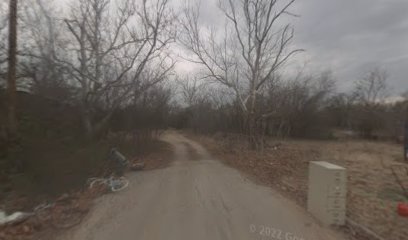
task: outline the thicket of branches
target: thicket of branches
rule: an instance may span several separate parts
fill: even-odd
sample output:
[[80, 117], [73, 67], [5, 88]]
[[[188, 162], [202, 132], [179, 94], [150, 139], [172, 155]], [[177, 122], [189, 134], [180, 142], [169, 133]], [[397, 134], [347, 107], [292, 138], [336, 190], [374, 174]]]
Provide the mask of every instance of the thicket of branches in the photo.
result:
[[[295, 4], [295, 0], [244, 0], [240, 1], [220, 0], [218, 4], [219, 11], [225, 18], [219, 21], [219, 25], [223, 24], [223, 28], [203, 24], [200, 15], [200, 5], [191, 4], [186, 7], [180, 23], [181, 27], [180, 42], [192, 54], [188, 60], [201, 66], [200, 78], [203, 82], [199, 88], [206, 89], [208, 84], [212, 85], [208, 94], [197, 95], [197, 83], [182, 86], [183, 96], [187, 96], [188, 107], [180, 120], [197, 130], [212, 131], [227, 130], [237, 132], [247, 137], [251, 148], [263, 150], [266, 135], [282, 137], [331, 137], [333, 128], [352, 130], [365, 138], [372, 138], [379, 135], [389, 135], [392, 128], [395, 136], [401, 132], [406, 110], [406, 103], [396, 106], [385, 104], [387, 74], [378, 68], [370, 71], [367, 76], [356, 81], [350, 94], [335, 94], [335, 82], [330, 72], [316, 73], [311, 76], [303, 74], [290, 78], [282, 74], [282, 68], [295, 54], [304, 51], [293, 46], [292, 41], [295, 36], [290, 20], [298, 15], [291, 12], [291, 7]], [[191, 96], [198, 98], [191, 102]], [[216, 92], [221, 87], [221, 92]]]
[[[89, 140], [105, 135], [110, 131], [156, 132], [166, 127], [189, 128], [201, 133], [224, 132], [237, 133], [246, 137], [251, 148], [260, 149], [264, 148], [265, 136], [329, 138], [333, 136], [333, 129], [349, 130], [363, 137], [399, 137], [406, 117], [407, 102], [386, 104], [388, 74], [380, 69], [374, 69], [355, 83], [351, 93], [336, 94], [335, 80], [330, 71], [311, 74], [300, 73], [290, 78], [281, 71], [290, 58], [303, 50], [293, 46], [294, 30], [290, 22], [297, 15], [290, 12], [295, 0], [219, 0], [218, 6], [223, 18], [221, 28], [207, 27], [201, 21], [199, 5], [191, 4], [186, 6], [179, 15], [174, 13], [168, 0], [121, 0], [117, 1], [101, 0], [71, 0], [66, 11], [59, 11], [56, 5], [44, 0], [19, 1], [18, 30], [19, 38], [17, 76], [19, 89], [76, 109], [75, 113], [80, 120], [81, 131]], [[1, 2], [0, 10], [0, 86], [6, 86], [8, 4]], [[170, 49], [176, 45], [189, 52], [184, 58], [201, 67], [195, 76], [174, 78], [175, 56]]]
[[244, 131], [247, 135], [251, 148], [263, 148], [263, 129], [268, 118], [275, 115], [274, 109], [270, 109], [267, 105], [263, 105], [262, 95], [265, 90], [277, 77], [277, 72], [292, 55], [303, 50], [294, 48], [291, 44], [294, 37], [294, 30], [290, 23], [285, 23], [284, 19], [295, 15], [289, 11], [295, 0], [281, 1], [260, 0], [256, 1], [248, 0], [238, 1], [227, 0], [217, 2], [220, 13], [224, 15], [225, 27], [221, 32], [212, 27], [204, 28], [200, 22], [199, 5], [186, 6], [183, 17], [180, 22], [183, 30], [179, 41], [195, 56], [189, 60], [202, 66], [204, 78], [214, 81], [227, 88], [234, 94], [236, 103], [240, 108]]
[[[283, 138], [303, 138], [332, 139], [340, 137], [346, 137], [387, 140], [402, 141], [404, 126], [407, 118], [408, 98], [404, 101], [387, 102], [387, 75], [385, 71], [375, 68], [356, 81], [348, 93], [339, 93], [336, 87], [336, 82], [332, 74], [328, 71], [312, 76], [301, 74], [294, 78], [276, 77], [257, 96], [259, 102], [255, 107], [273, 110], [273, 114], [258, 124], [262, 127], [260, 135]], [[177, 111], [173, 124], [178, 127], [187, 127], [199, 133], [213, 133], [220, 132], [238, 134], [246, 136], [245, 122], [242, 117], [243, 113], [239, 103], [234, 97], [234, 93], [217, 85], [210, 84], [205, 80], [194, 79], [189, 81], [179, 81], [178, 91], [183, 101], [183, 107]]]
[[[83, 133], [89, 139], [97, 138], [111, 128], [114, 121], [119, 126], [124, 125], [117, 119], [124, 119], [113, 115], [125, 112], [128, 116], [134, 116], [136, 110], [124, 111], [130, 108], [136, 109], [145, 108], [138, 116], [155, 115], [150, 117], [156, 119], [155, 125], [159, 127], [163, 125], [162, 111], [169, 103], [168, 91], [163, 88], [165, 82], [172, 75], [175, 62], [169, 47], [175, 40], [175, 17], [168, 0], [137, 1], [127, 0], [114, 1], [106, 0], [73, 0], [68, 2], [68, 7], [63, 11], [58, 10], [57, 5], [52, 2], [41, 0], [19, 1], [18, 12], [18, 34], [19, 42], [18, 51], [17, 82], [19, 90], [76, 108], [80, 117]], [[1, 86], [5, 86], [8, 59], [7, 46], [3, 40], [7, 39], [8, 7], [3, 1], [0, 5], [0, 74]], [[150, 104], [143, 104], [146, 100]]]

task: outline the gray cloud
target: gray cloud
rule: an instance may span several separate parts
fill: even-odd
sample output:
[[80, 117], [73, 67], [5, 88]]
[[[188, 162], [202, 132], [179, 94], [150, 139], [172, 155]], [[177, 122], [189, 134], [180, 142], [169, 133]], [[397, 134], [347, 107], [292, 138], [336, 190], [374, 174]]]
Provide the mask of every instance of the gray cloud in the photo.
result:
[[[308, 64], [312, 69], [320, 71], [328, 69], [332, 70], [339, 81], [339, 87], [344, 90], [350, 88], [353, 81], [363, 76], [365, 72], [374, 67], [381, 67], [387, 70], [390, 76], [389, 83], [395, 95], [408, 89], [408, 0], [297, 0], [293, 6], [292, 11], [302, 16], [293, 20], [296, 32], [295, 43], [297, 47], [306, 49], [305, 53], [297, 57], [298, 63], [308, 59]], [[217, 0], [201, 0], [201, 18], [205, 25], [216, 25], [221, 26], [223, 16], [216, 7]], [[194, 69], [193, 65], [186, 63], [181, 63], [179, 69]], [[59, 2], [66, 2], [70, 0], [55, 0]], [[172, 0], [179, 3], [186, 0]]]
[[309, 0], [307, 1], [297, 1], [294, 11], [302, 16], [295, 20], [296, 34], [296, 45], [306, 49], [306, 54], [310, 60], [310, 64], [317, 69], [330, 68], [335, 72], [343, 89], [349, 88], [352, 82], [361, 76], [372, 67], [379, 66], [387, 70], [390, 75], [390, 85], [395, 95], [408, 87], [408, 82], [406, 78], [408, 63], [408, 1], [404, 0], [355, 0], [351, 1], [325, 0]]

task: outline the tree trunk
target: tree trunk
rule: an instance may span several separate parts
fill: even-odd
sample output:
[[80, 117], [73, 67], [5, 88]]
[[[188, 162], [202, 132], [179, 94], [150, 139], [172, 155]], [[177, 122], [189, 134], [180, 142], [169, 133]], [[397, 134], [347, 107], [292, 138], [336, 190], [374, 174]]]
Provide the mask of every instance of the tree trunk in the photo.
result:
[[82, 110], [81, 108], [82, 114], [82, 119], [83, 127], [85, 131], [85, 134], [88, 139], [92, 139], [93, 133], [92, 121], [92, 117], [89, 110], [86, 106], [82, 106]]
[[16, 54], [17, 50], [17, 0], [10, 0], [9, 30], [9, 42], [8, 65], [8, 83], [7, 87], [8, 103], [7, 105], [8, 109], [8, 140], [14, 142], [17, 138], [17, 126], [16, 107], [17, 103], [16, 90], [16, 70], [17, 58]]
[[249, 144], [250, 149], [255, 150], [260, 150], [261, 146], [262, 139], [262, 135], [260, 131], [260, 128], [257, 123], [257, 117], [256, 104], [257, 98], [256, 91], [254, 87], [252, 87], [251, 95], [249, 101], [249, 107], [246, 118], [246, 125]]
[[257, 150], [258, 148], [258, 137], [256, 123], [255, 114], [251, 113], [249, 113], [246, 118], [246, 129], [248, 138], [249, 148], [252, 150]]
[[261, 153], [264, 151], [265, 143], [265, 137], [267, 129], [267, 119], [262, 118], [258, 118], [258, 116], [254, 114], [249, 113], [245, 116], [244, 120], [245, 128], [245, 134], [247, 135], [248, 139], [249, 148], [252, 150], [255, 150]]
[[101, 136], [106, 129], [109, 122], [113, 115], [113, 111], [110, 112], [105, 115], [100, 121], [96, 122], [94, 120], [91, 112], [88, 108], [83, 106], [82, 109], [82, 119], [83, 125], [85, 132], [86, 138], [91, 141]]
[[105, 117], [95, 124], [94, 128], [93, 129], [93, 137], [99, 137], [103, 136], [104, 132], [105, 134], [109, 123], [113, 115], [113, 111], [111, 112], [109, 112]]

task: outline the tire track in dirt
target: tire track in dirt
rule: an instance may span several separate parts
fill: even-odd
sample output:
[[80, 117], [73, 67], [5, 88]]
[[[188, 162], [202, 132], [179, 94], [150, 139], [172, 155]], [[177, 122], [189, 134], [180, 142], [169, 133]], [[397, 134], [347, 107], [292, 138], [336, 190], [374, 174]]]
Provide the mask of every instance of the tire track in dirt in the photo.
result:
[[256, 185], [244, 178], [240, 172], [212, 159], [209, 153], [200, 145], [175, 132], [169, 132], [163, 136], [163, 140], [173, 145], [174, 161], [169, 167], [157, 170], [139, 172], [129, 175], [130, 184], [128, 189], [117, 194], [107, 195], [98, 200], [96, 206], [84, 223], [60, 240], [74, 239], [79, 240], [104, 240], [119, 239], [123, 240], [146, 239], [181, 240], [185, 239], [206, 240], [223, 240], [228, 239], [241, 240], [274, 239], [259, 230], [265, 228], [280, 230], [282, 235], [280, 239], [285, 240], [301, 239], [308, 240], [327, 240], [344, 239], [333, 232], [320, 226], [301, 209], [269, 188]]

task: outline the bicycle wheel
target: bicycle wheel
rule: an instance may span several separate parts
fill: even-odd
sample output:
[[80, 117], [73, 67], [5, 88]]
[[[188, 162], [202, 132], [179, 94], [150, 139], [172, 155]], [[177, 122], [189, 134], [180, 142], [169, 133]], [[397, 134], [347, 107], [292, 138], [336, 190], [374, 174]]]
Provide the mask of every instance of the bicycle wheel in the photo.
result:
[[106, 188], [107, 182], [105, 179], [99, 178], [93, 178], [88, 180], [89, 184], [88, 182], [90, 188], [92, 188], [96, 186], [100, 187], [101, 186], [105, 186]]
[[117, 192], [122, 190], [128, 187], [129, 183], [129, 182], [125, 177], [121, 177], [116, 179], [111, 179], [109, 180], [112, 193], [113, 192]]

